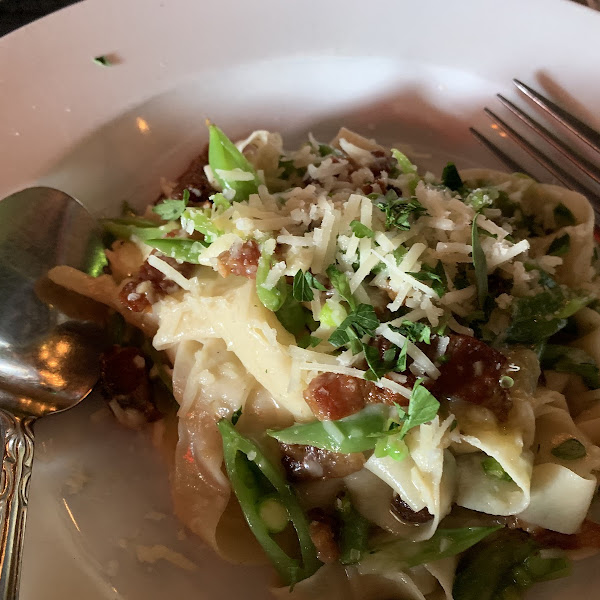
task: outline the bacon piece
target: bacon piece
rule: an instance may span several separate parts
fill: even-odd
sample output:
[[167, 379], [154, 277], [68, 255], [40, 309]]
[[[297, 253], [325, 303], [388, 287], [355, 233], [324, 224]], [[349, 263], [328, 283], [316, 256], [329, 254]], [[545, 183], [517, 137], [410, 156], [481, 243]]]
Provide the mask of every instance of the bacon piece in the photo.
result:
[[365, 397], [363, 380], [350, 376], [325, 372], [312, 379], [304, 393], [304, 398], [314, 414], [320, 420], [336, 420], [353, 414], [365, 407]]
[[[184, 191], [186, 189], [190, 192], [189, 203], [190, 206], [202, 206], [216, 191], [209, 182], [204, 170], [204, 168], [208, 163], [208, 148], [205, 148], [202, 153], [195, 158], [180, 177], [170, 197], [176, 199], [181, 199]], [[163, 195], [156, 201], [159, 202], [164, 199]]]
[[395, 403], [406, 405], [407, 401], [404, 397], [391, 391], [387, 388], [379, 387], [373, 382], [364, 380], [356, 377], [326, 372], [312, 379], [304, 393], [304, 398], [314, 415], [320, 420], [336, 420], [357, 413], [368, 404], [378, 404], [383, 403], [391, 405]]
[[391, 505], [391, 511], [398, 519], [404, 523], [411, 524], [422, 524], [428, 522], [434, 518], [426, 507], [419, 511], [415, 512], [410, 507], [399, 495], [395, 495], [392, 500]]
[[241, 276], [250, 279], [255, 279], [259, 260], [261, 255], [259, 246], [256, 241], [250, 240], [241, 244], [235, 245], [230, 249], [222, 253], [218, 257], [218, 271], [224, 278], [231, 274]]
[[440, 366], [440, 376], [428, 387], [433, 395], [440, 399], [444, 397], [450, 401], [458, 400], [486, 407], [495, 414], [499, 421], [505, 421], [510, 411], [512, 404], [507, 392], [500, 384], [500, 378], [506, 373], [508, 366], [508, 359], [502, 354], [476, 338], [464, 335], [452, 334], [446, 353], [449, 357], [449, 361]]
[[306, 445], [286, 444], [281, 443], [280, 446], [283, 452], [282, 463], [286, 471], [288, 480], [296, 482], [301, 481], [327, 479], [344, 477], [361, 469], [366, 461], [362, 453], [342, 454]]
[[[391, 406], [395, 404], [398, 404], [402, 406], [408, 406], [408, 399], [401, 395], [392, 391], [388, 388], [377, 386], [374, 382], [368, 381], [363, 381], [363, 387], [365, 394], [365, 404], [387, 404]], [[412, 385], [416, 379], [412, 374], [409, 374], [412, 379]]]
[[162, 416], [153, 401], [150, 386], [149, 376], [144, 356], [138, 348], [132, 347], [123, 347], [116, 345], [101, 356], [101, 369], [100, 390], [119, 421], [126, 426], [135, 428], [142, 424], [160, 419]]
[[[119, 293], [119, 299], [124, 306], [135, 312], [142, 312], [150, 308], [152, 304], [162, 297], [180, 289], [178, 284], [169, 279], [161, 272], [145, 261], [140, 268], [137, 274], [129, 281], [124, 284]], [[164, 256], [153, 250], [152, 254], [158, 254], [162, 260], [184, 275], [189, 277], [193, 266], [188, 263], [178, 263], [175, 259]]]
[[375, 158], [373, 162], [370, 166], [370, 169], [373, 173], [376, 178], [380, 177], [382, 171], [386, 171], [389, 175], [393, 169], [397, 167], [397, 161], [393, 156], [385, 154], [385, 152], [378, 150], [371, 152]]
[[320, 561], [324, 563], [333, 563], [338, 561], [340, 554], [340, 550], [336, 540], [335, 529], [335, 520], [327, 514], [321, 509], [312, 509], [308, 515], [311, 520], [309, 527], [309, 533], [317, 552], [317, 556]]

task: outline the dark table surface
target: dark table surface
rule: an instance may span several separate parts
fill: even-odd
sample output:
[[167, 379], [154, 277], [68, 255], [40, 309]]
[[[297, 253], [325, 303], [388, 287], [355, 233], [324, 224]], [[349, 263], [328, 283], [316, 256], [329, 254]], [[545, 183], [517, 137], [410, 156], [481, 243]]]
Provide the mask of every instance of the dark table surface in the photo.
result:
[[0, 36], [1, 36], [28, 23], [66, 6], [73, 4], [79, 0], [0, 0]]

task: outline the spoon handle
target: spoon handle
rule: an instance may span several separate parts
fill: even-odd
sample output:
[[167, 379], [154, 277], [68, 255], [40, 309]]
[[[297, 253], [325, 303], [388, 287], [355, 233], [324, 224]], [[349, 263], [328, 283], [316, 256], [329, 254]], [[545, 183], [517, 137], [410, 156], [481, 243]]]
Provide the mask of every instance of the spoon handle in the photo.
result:
[[4, 434], [2, 467], [0, 485], [0, 600], [16, 600], [18, 596], [22, 552], [28, 501], [28, 489], [32, 468], [34, 445], [32, 426], [35, 419], [31, 417], [20, 417], [0, 409], [0, 427]]

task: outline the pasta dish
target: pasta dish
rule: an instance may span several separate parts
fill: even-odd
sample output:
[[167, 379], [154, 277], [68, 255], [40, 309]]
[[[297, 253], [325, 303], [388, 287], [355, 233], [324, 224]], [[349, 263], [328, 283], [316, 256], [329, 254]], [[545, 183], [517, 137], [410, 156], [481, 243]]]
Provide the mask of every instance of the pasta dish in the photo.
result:
[[177, 434], [172, 480], [175, 511], [182, 522], [225, 559], [248, 564], [266, 557], [277, 574], [272, 592], [279, 598], [508, 600], [520, 597], [534, 583], [568, 575], [571, 561], [600, 549], [600, 527], [590, 518], [600, 465], [600, 305], [593, 209], [582, 195], [523, 176], [482, 169], [460, 171], [450, 162], [440, 177], [419, 171], [406, 154], [344, 129], [327, 145], [311, 137], [296, 151], [285, 151], [279, 134], [260, 130], [234, 145], [217, 126], [209, 124], [209, 151], [195, 160], [177, 183], [163, 182], [163, 195], [140, 216], [127, 208], [120, 218], [105, 220], [107, 266], [97, 278], [62, 266], [49, 273], [56, 283], [109, 305], [116, 344], [103, 357], [103, 390], [120, 421], [135, 427], [163, 416], [151, 390], [158, 384], [171, 391], [177, 405]]

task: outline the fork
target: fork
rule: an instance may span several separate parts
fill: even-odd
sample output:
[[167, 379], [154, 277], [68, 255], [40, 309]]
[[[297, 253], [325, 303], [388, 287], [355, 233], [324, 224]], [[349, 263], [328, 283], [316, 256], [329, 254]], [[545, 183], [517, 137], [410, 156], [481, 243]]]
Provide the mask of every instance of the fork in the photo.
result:
[[[597, 222], [600, 222], [600, 193], [594, 190], [594, 185], [600, 186], [600, 168], [567, 143], [546, 128], [501, 94], [497, 94], [497, 99], [522, 123], [526, 125], [569, 162], [567, 163], [578, 172], [578, 176], [573, 175], [544, 152], [530, 142], [494, 112], [487, 107], [483, 110], [494, 122], [492, 128], [503, 132], [514, 141], [536, 161], [551, 173], [566, 187], [582, 194], [588, 198], [594, 207]], [[562, 127], [593, 151], [600, 165], [600, 134], [564, 109], [518, 79], [512, 79], [518, 90]], [[471, 126], [470, 132], [502, 161], [511, 171], [524, 173], [533, 177], [526, 168]]]

